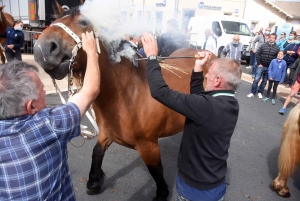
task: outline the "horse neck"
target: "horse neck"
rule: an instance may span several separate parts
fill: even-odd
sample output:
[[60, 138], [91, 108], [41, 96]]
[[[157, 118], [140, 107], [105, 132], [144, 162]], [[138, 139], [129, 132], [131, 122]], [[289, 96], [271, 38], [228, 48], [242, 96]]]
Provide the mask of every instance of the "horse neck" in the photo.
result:
[[6, 28], [6, 24], [5, 23], [6, 19], [5, 21], [5, 16], [3, 12], [1, 10], [0, 14], [1, 12], [1, 17], [0, 24], [1, 26], [0, 27], [2, 33]]
[[[109, 55], [109, 53], [105, 48], [101, 42], [100, 41], [100, 46], [101, 52], [99, 56], [99, 64], [101, 80], [101, 86], [107, 88], [107, 86], [111, 86], [108, 88], [115, 90], [116, 88], [125, 87], [128, 89], [143, 87], [146, 82], [146, 70], [145, 66], [141, 66], [137, 67], [133, 66], [129, 60], [122, 58], [122, 60], [118, 63], [114, 63], [110, 60]], [[103, 93], [103, 90], [100, 90], [100, 93]], [[111, 91], [108, 92], [111, 93]]]
[[[7, 13], [6, 12], [7, 16], [5, 16], [5, 14], [2, 10], [1, 13], [1, 19], [2, 19], [0, 23], [1, 23], [1, 29], [3, 26], [4, 30], [8, 27], [11, 26], [13, 26], [13, 22], [14, 20], [12, 16], [11, 16]], [[11, 19], [8, 19], [9, 18]]]

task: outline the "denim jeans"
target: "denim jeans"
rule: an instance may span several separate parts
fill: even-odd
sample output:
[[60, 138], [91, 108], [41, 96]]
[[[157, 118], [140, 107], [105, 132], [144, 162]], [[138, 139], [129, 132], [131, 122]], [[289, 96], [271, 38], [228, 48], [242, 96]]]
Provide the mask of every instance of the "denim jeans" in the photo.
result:
[[[192, 201], [190, 200], [185, 198], [179, 195], [176, 200], [177, 201]], [[224, 195], [222, 198], [217, 201], [223, 201], [224, 197]]]
[[256, 74], [257, 66], [256, 54], [254, 52], [254, 57], [253, 55], [254, 59], [252, 67], [252, 78], [254, 78]]
[[256, 55], [251, 49], [250, 54], [250, 62], [249, 66], [253, 66], [256, 62]]
[[[255, 76], [251, 89], [251, 93], [255, 95], [257, 93], [255, 92], [262, 93], [263, 93], [265, 87], [268, 79], [268, 67], [257, 67], [256, 73]], [[262, 81], [258, 89], [258, 84], [261, 78], [262, 78]]]

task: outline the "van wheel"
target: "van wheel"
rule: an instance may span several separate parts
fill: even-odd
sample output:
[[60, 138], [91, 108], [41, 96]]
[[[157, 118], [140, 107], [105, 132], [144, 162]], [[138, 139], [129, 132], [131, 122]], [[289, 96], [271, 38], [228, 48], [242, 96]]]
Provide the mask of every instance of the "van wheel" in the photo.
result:
[[218, 58], [222, 58], [227, 57], [223, 55], [225, 54], [222, 53], [224, 47], [220, 47], [218, 51]]

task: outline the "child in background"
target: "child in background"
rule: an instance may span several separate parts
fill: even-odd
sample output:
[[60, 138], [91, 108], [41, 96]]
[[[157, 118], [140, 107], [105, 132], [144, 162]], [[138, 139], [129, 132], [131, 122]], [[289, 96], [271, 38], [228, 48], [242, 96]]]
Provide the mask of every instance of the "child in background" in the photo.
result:
[[277, 58], [272, 60], [269, 66], [268, 73], [269, 78], [268, 83], [268, 87], [266, 95], [267, 96], [263, 99], [261, 100], [264, 102], [268, 102], [272, 86], [273, 86], [273, 90], [272, 99], [271, 101], [274, 106], [275, 102], [275, 97], [277, 92], [277, 88], [279, 83], [283, 83], [285, 78], [286, 70], [287, 66], [286, 61], [283, 60], [284, 54], [284, 52], [283, 51], [279, 51]]

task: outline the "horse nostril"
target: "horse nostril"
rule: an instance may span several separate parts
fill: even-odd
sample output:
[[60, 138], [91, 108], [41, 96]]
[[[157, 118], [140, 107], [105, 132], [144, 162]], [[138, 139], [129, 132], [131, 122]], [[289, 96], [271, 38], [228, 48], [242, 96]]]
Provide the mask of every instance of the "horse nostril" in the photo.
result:
[[50, 54], [57, 49], [57, 43], [55, 42], [51, 42], [50, 45]]

